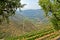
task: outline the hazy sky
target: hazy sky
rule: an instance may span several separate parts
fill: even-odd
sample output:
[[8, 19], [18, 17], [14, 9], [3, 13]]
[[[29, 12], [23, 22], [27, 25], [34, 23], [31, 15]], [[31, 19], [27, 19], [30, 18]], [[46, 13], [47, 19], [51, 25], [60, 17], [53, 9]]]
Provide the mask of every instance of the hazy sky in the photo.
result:
[[40, 8], [38, 4], [38, 0], [21, 0], [22, 5], [23, 4], [27, 4], [23, 9], [23, 10], [32, 9], [40, 9]]

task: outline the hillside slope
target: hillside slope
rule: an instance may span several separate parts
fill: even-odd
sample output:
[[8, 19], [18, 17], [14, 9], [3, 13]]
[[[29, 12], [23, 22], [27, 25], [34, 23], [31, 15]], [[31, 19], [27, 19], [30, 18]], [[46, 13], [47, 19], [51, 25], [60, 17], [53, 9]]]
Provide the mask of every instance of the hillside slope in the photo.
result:
[[[31, 31], [37, 30], [37, 29], [31, 21], [28, 21], [23, 19], [23, 16], [19, 14], [16, 14], [15, 16], [13, 16], [10, 18], [10, 23], [9, 24], [4, 23], [4, 24], [0, 25], [0, 32], [3, 33], [3, 34], [1, 34], [1, 36], [3, 35], [4, 37], [8, 35], [10, 35], [10, 36], [18, 36], [27, 32], [31, 32]], [[24, 21], [24, 22], [23, 21]], [[4, 34], [4, 35], [3, 34]]]

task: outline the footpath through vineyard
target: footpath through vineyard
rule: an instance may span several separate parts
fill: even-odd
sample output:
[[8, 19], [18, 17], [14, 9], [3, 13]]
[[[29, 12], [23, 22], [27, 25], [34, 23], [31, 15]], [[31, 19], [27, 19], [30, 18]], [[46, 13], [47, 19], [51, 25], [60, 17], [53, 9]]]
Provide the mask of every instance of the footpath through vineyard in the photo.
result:
[[54, 32], [41, 37], [34, 40], [60, 40], [60, 30], [55, 32]]

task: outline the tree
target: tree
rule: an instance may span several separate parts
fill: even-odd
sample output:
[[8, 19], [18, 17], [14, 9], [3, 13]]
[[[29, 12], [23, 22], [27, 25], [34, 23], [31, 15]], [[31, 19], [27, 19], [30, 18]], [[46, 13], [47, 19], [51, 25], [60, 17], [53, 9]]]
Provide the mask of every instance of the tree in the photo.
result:
[[15, 15], [15, 10], [16, 12], [17, 8], [21, 8], [25, 5], [21, 5], [20, 0], [0, 0], [0, 23], [1, 23], [6, 20], [8, 23], [9, 21], [9, 17], [13, 15]]
[[58, 30], [60, 29], [60, 0], [39, 0], [39, 4], [45, 12], [47, 17], [48, 15], [49, 17], [49, 13], [53, 15], [50, 15], [51, 19], [51, 21], [55, 29]]

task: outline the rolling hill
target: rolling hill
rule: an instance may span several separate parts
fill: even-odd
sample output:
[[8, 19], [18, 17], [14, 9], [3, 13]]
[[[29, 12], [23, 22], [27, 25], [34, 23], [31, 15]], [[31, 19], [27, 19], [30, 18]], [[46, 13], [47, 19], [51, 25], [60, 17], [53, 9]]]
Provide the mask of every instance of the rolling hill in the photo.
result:
[[[4, 23], [2, 25], [0, 25], [0, 32], [2, 32], [0, 33], [1, 35], [0, 38], [8, 37], [8, 36], [20, 36], [22, 34], [28, 33], [33, 31], [41, 30], [43, 28], [43, 29], [47, 27], [47, 25], [46, 24], [44, 24], [46, 21], [45, 17], [44, 17], [44, 13], [43, 10], [39, 10], [38, 8], [37, 10], [22, 10], [22, 12], [16, 11], [16, 14], [13, 16], [10, 17], [10, 23], [8, 24], [7, 23]], [[45, 20], [45, 22], [43, 23], [44, 20]], [[43, 25], [43, 26], [42, 25]], [[1, 33], [2, 33], [2, 34]]]

